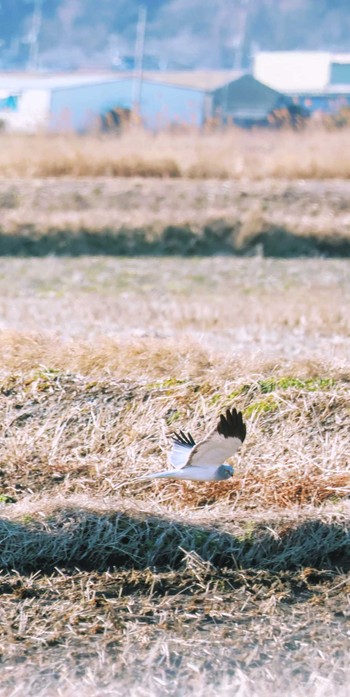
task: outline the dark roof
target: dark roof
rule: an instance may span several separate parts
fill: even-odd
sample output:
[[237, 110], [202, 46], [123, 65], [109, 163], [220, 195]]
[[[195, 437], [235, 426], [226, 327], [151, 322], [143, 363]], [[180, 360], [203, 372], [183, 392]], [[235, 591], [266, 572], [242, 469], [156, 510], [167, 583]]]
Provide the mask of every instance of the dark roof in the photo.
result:
[[212, 92], [214, 109], [221, 109], [224, 113], [229, 114], [237, 118], [263, 118], [273, 110], [284, 99], [289, 102], [290, 100], [279, 92], [269, 87], [258, 81], [252, 76], [247, 74]]

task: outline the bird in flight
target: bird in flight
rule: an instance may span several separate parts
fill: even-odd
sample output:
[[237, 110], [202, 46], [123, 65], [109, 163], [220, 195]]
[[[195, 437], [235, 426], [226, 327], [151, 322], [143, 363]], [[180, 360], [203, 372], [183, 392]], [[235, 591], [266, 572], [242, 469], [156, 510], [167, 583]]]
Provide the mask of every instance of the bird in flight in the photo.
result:
[[233, 408], [231, 410], [227, 409], [226, 413], [220, 415], [217, 425], [206, 438], [196, 443], [190, 433], [186, 434], [182, 431], [173, 435], [173, 447], [169, 455], [169, 460], [174, 469], [163, 471], [140, 478], [144, 480], [159, 478], [178, 479], [197, 481], [217, 481], [229, 479], [234, 473], [233, 467], [224, 462], [236, 453], [244, 441], [246, 434], [246, 427], [242, 417], [242, 413]]

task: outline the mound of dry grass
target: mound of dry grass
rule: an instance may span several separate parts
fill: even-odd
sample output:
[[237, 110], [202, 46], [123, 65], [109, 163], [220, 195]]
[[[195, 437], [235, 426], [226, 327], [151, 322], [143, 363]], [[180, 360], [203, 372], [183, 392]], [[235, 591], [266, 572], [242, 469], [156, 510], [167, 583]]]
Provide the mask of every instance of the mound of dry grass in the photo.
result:
[[141, 376], [141, 382], [159, 378], [169, 373], [181, 376], [178, 381], [191, 377], [199, 376], [215, 365], [212, 357], [198, 345], [189, 343], [179, 347], [174, 339], [139, 338], [132, 341], [120, 341], [103, 337], [92, 342], [75, 340], [62, 341], [53, 339], [52, 335], [48, 333], [25, 334], [17, 331], [5, 331], [0, 333], [0, 348], [2, 355], [2, 368], [23, 371], [23, 379], [26, 380], [25, 372], [36, 367], [38, 378], [47, 376], [49, 380], [62, 370], [80, 374], [94, 376], [104, 374], [110, 374], [119, 379], [136, 379]]
[[349, 543], [350, 539], [349, 506], [315, 512], [294, 513], [274, 519], [269, 514], [265, 521], [250, 514], [250, 520], [237, 514], [231, 522], [224, 518], [220, 526], [220, 510], [216, 509], [215, 518], [207, 513], [197, 516], [195, 524], [185, 516], [173, 518], [152, 514], [152, 507], [147, 509], [145, 504], [133, 509], [130, 502], [114, 501], [113, 505], [95, 501], [92, 508], [74, 499], [44, 504], [39, 500], [29, 506], [15, 505], [13, 512], [3, 516], [0, 526], [0, 535], [3, 541], [0, 562], [4, 570], [15, 569], [22, 573], [42, 571], [51, 572], [57, 567], [105, 570], [114, 567], [118, 569], [152, 569], [180, 571], [189, 555], [194, 554], [204, 565], [208, 563], [217, 569], [266, 569], [272, 572], [305, 568], [350, 571]]
[[[295, 365], [290, 375], [268, 365], [247, 382], [246, 367], [232, 360], [222, 361], [219, 370], [204, 351], [196, 357], [196, 346], [188, 347], [179, 353], [174, 345], [152, 342], [143, 344], [143, 381], [130, 382], [130, 375], [140, 369], [140, 354], [125, 343], [121, 354], [105, 353], [103, 364], [90, 347], [89, 364], [85, 363], [85, 353], [73, 352], [73, 362], [89, 377], [61, 371], [72, 360], [65, 345], [56, 344], [55, 362], [40, 367], [40, 351], [37, 370], [5, 376], [1, 386], [4, 415], [1, 447], [6, 465], [2, 472], [2, 492], [16, 498], [37, 492], [70, 494], [109, 495], [123, 482], [120, 494], [127, 501], [141, 501], [149, 496], [169, 511], [178, 511], [184, 508], [199, 509], [209, 505], [224, 504], [231, 510], [265, 510], [273, 506], [284, 508], [299, 504], [317, 505], [329, 499], [340, 500], [350, 494], [348, 424], [349, 402], [349, 374], [332, 372], [320, 366]], [[249, 436], [236, 465], [236, 474], [232, 481], [215, 484], [193, 485], [186, 483], [133, 484], [132, 479], [161, 466], [169, 442], [168, 437], [172, 430], [185, 426], [196, 435], [206, 431], [221, 411], [233, 403], [242, 409], [247, 420]], [[103, 377], [107, 372], [114, 371], [114, 378]], [[157, 380], [157, 370], [161, 370], [164, 379]], [[36, 346], [30, 345], [33, 363]], [[94, 379], [89, 369], [93, 364], [95, 373]], [[234, 373], [236, 377], [228, 380], [226, 375]]]

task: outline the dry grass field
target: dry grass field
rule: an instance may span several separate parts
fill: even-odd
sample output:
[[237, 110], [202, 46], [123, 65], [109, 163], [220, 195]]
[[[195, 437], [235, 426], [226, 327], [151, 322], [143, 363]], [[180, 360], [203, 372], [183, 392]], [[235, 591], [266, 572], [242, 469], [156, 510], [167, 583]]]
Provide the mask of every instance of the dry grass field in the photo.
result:
[[350, 209], [349, 205], [350, 177], [350, 128], [326, 131], [322, 126], [312, 126], [301, 132], [260, 130], [247, 132], [238, 129], [209, 133], [148, 133], [134, 128], [117, 135], [57, 136], [0, 134], [0, 254], [26, 256], [103, 254], [122, 255], [207, 254], [263, 255], [268, 257], [315, 256], [350, 257]]
[[18, 177], [84, 177], [89, 176], [182, 178], [203, 179], [237, 179], [264, 180], [268, 178], [305, 179], [350, 179], [350, 128], [328, 131], [313, 124], [300, 133], [288, 130], [276, 131], [260, 129], [249, 131], [233, 128], [223, 132], [203, 133], [196, 131], [151, 134], [141, 129], [132, 128], [119, 135], [60, 136], [1, 134], [0, 143], [1, 151], [0, 176], [13, 178]]
[[[160, 158], [173, 158], [176, 142], [180, 166], [180, 142], [191, 144], [175, 179], [116, 177], [119, 172], [92, 168], [90, 148], [94, 138], [68, 141], [38, 139], [31, 159], [25, 151], [30, 139], [4, 140], [0, 188], [0, 634], [0, 697], [67, 697], [74, 693], [87, 697], [202, 697], [289, 697], [345, 697], [349, 696], [350, 534], [350, 331], [349, 182], [335, 177], [348, 177], [345, 131], [342, 149], [336, 132], [316, 150], [317, 140], [300, 133], [306, 164], [313, 145], [315, 162], [327, 162], [327, 180], [299, 180], [295, 170], [269, 170], [265, 181], [262, 159], [242, 176], [232, 169], [227, 179], [189, 179], [189, 168], [202, 158], [203, 141], [178, 135], [170, 154], [170, 139], [153, 138]], [[232, 462], [236, 472], [230, 481], [204, 484], [165, 481], [135, 482], [135, 478], [164, 468], [173, 430], [184, 428], [198, 438], [213, 426], [221, 410], [233, 405], [242, 410], [247, 424], [247, 440]], [[241, 150], [252, 146], [252, 159], [263, 156], [260, 147], [271, 135], [242, 134]], [[278, 147], [295, 147], [297, 134], [280, 134], [268, 147], [276, 168]], [[226, 152], [228, 143], [208, 136], [207, 162], [214, 162], [214, 142]], [[105, 141], [94, 143], [94, 157], [108, 162]], [[83, 162], [82, 151], [89, 168], [67, 169], [67, 159]], [[130, 142], [119, 141], [131, 163], [134, 156]]]
[[[110, 257], [52, 258], [40, 259], [3, 258], [0, 262], [1, 305], [1, 468], [1, 582], [0, 629], [2, 658], [1, 695], [113, 695], [284, 695], [348, 695], [349, 609], [350, 378], [349, 347], [350, 266], [348, 260], [298, 260], [215, 258], [114, 259]], [[214, 484], [132, 482], [132, 478], [164, 467], [172, 429], [184, 427], [198, 437], [214, 424], [220, 410], [233, 404], [244, 411], [249, 436], [234, 463], [236, 472], [232, 481]]]

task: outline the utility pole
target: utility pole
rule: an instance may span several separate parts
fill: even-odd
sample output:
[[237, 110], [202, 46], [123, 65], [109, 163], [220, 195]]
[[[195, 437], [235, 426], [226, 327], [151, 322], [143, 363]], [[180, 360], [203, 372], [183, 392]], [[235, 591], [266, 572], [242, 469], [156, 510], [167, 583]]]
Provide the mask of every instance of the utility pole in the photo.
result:
[[133, 108], [137, 115], [139, 114], [142, 94], [143, 70], [145, 39], [147, 19], [147, 7], [140, 5], [138, 12], [137, 30], [136, 34], [135, 53], [134, 93], [133, 98]]
[[234, 67], [235, 70], [242, 70], [243, 51], [246, 38], [246, 34], [247, 24], [249, 9], [249, 4], [250, 0], [241, 0], [240, 5], [240, 18], [238, 30], [238, 33], [235, 40]]
[[33, 70], [37, 70], [39, 65], [39, 37], [41, 28], [42, 20], [42, 4], [43, 0], [34, 0], [34, 5], [32, 19], [32, 24], [28, 40], [30, 45], [29, 54], [29, 67]]

